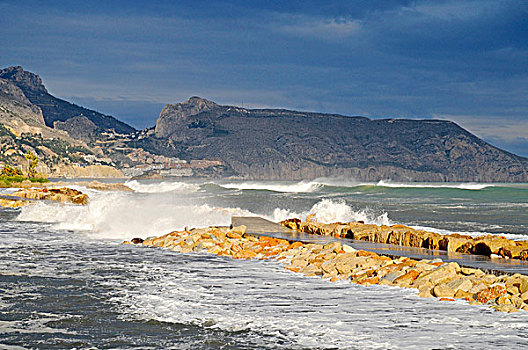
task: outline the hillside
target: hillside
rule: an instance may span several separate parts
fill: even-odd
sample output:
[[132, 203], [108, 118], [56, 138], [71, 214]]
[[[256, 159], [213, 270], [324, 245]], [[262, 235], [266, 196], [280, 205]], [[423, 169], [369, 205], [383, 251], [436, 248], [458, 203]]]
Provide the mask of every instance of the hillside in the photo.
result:
[[104, 165], [95, 165], [87, 162], [86, 158], [95, 157], [94, 152], [83, 142], [69, 136], [67, 132], [51, 128], [45, 125], [42, 110], [28, 99], [20, 88], [8, 80], [0, 79], [0, 170], [5, 163], [25, 171], [28, 162], [25, 158], [25, 154], [30, 151], [39, 156], [38, 173], [43, 173], [52, 176], [56, 176], [86, 173], [88, 177], [93, 173], [103, 175], [108, 174], [115, 176], [121, 173], [115, 169]]
[[450, 121], [436, 120], [415, 120], [395, 119], [371, 120], [367, 118], [283, 110], [263, 109], [251, 110], [228, 106], [222, 106], [198, 97], [194, 97], [184, 102], [165, 106], [157, 122], [154, 135], [142, 140], [142, 146], [152, 152], [189, 159], [221, 159], [232, 168], [235, 173], [254, 179], [302, 179], [326, 176], [350, 176], [359, 180], [443, 181], [518, 182], [528, 182], [528, 159], [506, 152], [487, 143]]
[[48, 93], [39, 76], [33, 73], [26, 71], [21, 66], [15, 66], [0, 70], [0, 78], [10, 82], [17, 86], [23, 93], [31, 103], [37, 106], [41, 109], [46, 126], [66, 131], [73, 137], [89, 141], [98, 136], [101, 132], [108, 131], [114, 131], [121, 134], [127, 134], [135, 131], [134, 128], [110, 116], [107, 116], [95, 111], [87, 109], [55, 97]]

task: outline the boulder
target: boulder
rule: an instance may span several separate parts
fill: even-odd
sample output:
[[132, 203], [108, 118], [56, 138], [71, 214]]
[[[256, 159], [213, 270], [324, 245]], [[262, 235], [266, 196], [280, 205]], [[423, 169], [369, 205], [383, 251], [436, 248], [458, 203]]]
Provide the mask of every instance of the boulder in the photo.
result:
[[408, 286], [418, 277], [420, 273], [418, 271], [414, 270], [410, 270], [410, 271], [399, 277], [394, 280], [394, 284], [396, 284], [400, 286]]
[[473, 286], [473, 284], [469, 279], [465, 278], [456, 278], [449, 282], [447, 285], [456, 292], [460, 290], [466, 292], [468, 292]]
[[500, 285], [495, 285], [488, 288], [487, 288], [477, 293], [476, 298], [477, 302], [485, 303], [491, 300], [497, 299], [499, 297], [505, 294], [506, 294], [506, 289], [504, 286]]
[[455, 291], [452, 289], [446, 284], [438, 284], [440, 285], [436, 285], [433, 289], [434, 296], [438, 297], [442, 297], [451, 298], [455, 296]]

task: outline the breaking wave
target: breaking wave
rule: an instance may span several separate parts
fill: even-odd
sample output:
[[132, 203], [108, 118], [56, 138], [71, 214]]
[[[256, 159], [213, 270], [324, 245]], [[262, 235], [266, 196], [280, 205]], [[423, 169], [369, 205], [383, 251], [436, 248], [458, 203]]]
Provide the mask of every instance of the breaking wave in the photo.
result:
[[430, 183], [398, 183], [382, 180], [375, 185], [380, 187], [399, 188], [448, 188], [455, 189], [476, 190], [480, 190], [489, 187], [494, 187], [494, 184], [470, 183], [455, 183], [447, 184]]
[[277, 208], [269, 218], [273, 221], [281, 221], [290, 218], [298, 218], [304, 220], [310, 215], [314, 215], [312, 220], [322, 223], [361, 221], [371, 224], [384, 225], [392, 225], [393, 223], [389, 218], [387, 213], [378, 214], [369, 209], [355, 210], [344, 201], [338, 200], [323, 199], [312, 206], [310, 210], [304, 212], [298, 213], [283, 209]]
[[383, 180], [376, 182], [357, 182], [352, 179], [336, 178], [319, 178], [312, 181], [302, 181], [294, 183], [247, 182], [222, 184], [220, 183], [215, 183], [216, 185], [226, 189], [247, 190], [263, 190], [286, 193], [308, 193], [317, 192], [327, 188], [341, 189], [345, 191], [355, 188], [361, 190], [361, 187], [372, 188], [372, 187], [389, 188], [419, 188], [442, 189], [480, 190], [490, 187], [497, 186], [493, 184], [475, 183], [416, 183], [394, 182], [387, 180]]
[[312, 192], [316, 191], [324, 186], [324, 184], [318, 182], [312, 181], [301, 181], [296, 183], [290, 184], [276, 184], [270, 183], [248, 182], [239, 183], [217, 184], [218, 186], [229, 189], [248, 190], [265, 190], [277, 192], [288, 192], [292, 193], [307, 192]]
[[253, 212], [242, 208], [215, 206], [205, 203], [197, 203], [187, 199], [183, 196], [178, 197], [152, 193], [145, 193], [99, 192], [93, 191], [87, 206], [65, 205], [41, 202], [22, 208], [17, 220], [50, 223], [55, 229], [83, 231], [93, 238], [108, 239], [129, 239], [133, 237], [141, 237], [156, 236], [176, 230], [180, 230], [186, 227], [226, 226], [231, 225], [231, 216], [261, 216], [275, 222], [294, 217], [300, 218], [304, 220], [310, 215], [314, 215], [313, 220], [324, 223], [357, 221], [361, 220], [367, 223], [383, 224], [388, 225], [392, 223], [388, 217], [387, 213], [377, 214], [373, 211], [366, 209], [357, 211], [348, 205], [345, 201], [322, 199], [307, 210], [298, 212], [288, 209], [276, 208], [270, 212]]
[[85, 231], [90, 237], [105, 239], [129, 239], [136, 236], [144, 238], [153, 235], [160, 235], [175, 230], [182, 229], [186, 226], [193, 227], [201, 227], [213, 225], [230, 225], [232, 216], [246, 216], [255, 215], [248, 211], [238, 208], [229, 208], [215, 207], [205, 204], [185, 203], [181, 198], [175, 199], [162, 200], [155, 196], [140, 196], [132, 194], [114, 193], [101, 193], [91, 198], [88, 206], [66, 205], [40, 203], [22, 208], [17, 220], [52, 223], [56, 229]]
[[181, 182], [170, 182], [148, 183], [142, 183], [136, 180], [130, 180], [124, 184], [136, 192], [145, 193], [160, 193], [176, 191], [198, 191], [200, 187], [198, 185]]

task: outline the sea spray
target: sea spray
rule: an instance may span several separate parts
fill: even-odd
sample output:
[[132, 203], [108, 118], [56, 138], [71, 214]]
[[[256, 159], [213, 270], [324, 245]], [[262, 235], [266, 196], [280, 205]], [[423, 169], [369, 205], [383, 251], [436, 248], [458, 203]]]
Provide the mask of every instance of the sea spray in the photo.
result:
[[323, 223], [361, 221], [374, 224], [383, 225], [391, 225], [392, 221], [388, 217], [388, 213], [377, 214], [372, 210], [369, 209], [355, 210], [351, 207], [343, 200], [322, 199], [311, 207], [313, 208], [300, 213], [293, 212], [286, 209], [276, 208], [272, 215], [268, 218], [273, 221], [281, 221], [286, 219], [295, 217], [304, 220], [310, 215], [314, 215], [313, 220]]
[[312, 181], [299, 181], [301, 182], [286, 184], [282, 183], [262, 182], [249, 182], [237, 183], [217, 184], [217, 185], [227, 189], [250, 190], [264, 190], [276, 192], [293, 193], [307, 192], [308, 193], [316, 191], [321, 188], [324, 184], [318, 182]]
[[200, 187], [198, 185], [181, 182], [172, 182], [166, 181], [155, 183], [142, 183], [136, 180], [130, 180], [124, 184], [129, 187], [135, 191], [141, 193], [160, 193], [176, 191], [186, 191], [193, 192], [198, 191]]
[[447, 188], [451, 189], [474, 190], [481, 190], [490, 187], [494, 187], [494, 184], [474, 183], [400, 183], [392, 182], [388, 180], [381, 180], [375, 185], [380, 187], [399, 188]]
[[123, 239], [134, 235], [140, 237], [169, 232], [173, 230], [182, 229], [186, 226], [201, 227], [213, 225], [229, 225], [233, 216], [246, 216], [255, 215], [248, 211], [238, 208], [232, 208], [214, 207], [207, 204], [192, 203], [183, 199], [157, 195], [144, 195], [125, 193], [100, 193], [92, 196], [88, 206], [60, 205], [41, 203], [23, 208], [17, 219], [19, 221], [28, 221], [54, 223], [55, 229], [86, 231], [91, 237], [105, 239]]

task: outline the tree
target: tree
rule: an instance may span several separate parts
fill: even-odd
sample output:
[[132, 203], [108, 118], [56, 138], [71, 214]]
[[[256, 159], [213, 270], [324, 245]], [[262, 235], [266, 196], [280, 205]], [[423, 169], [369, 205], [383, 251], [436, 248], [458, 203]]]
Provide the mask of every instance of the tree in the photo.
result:
[[25, 156], [25, 157], [29, 162], [28, 170], [27, 174], [28, 178], [32, 178], [36, 177], [36, 171], [35, 169], [38, 164], [39, 159], [37, 155], [30, 151], [28, 151]]
[[23, 175], [21, 171], [18, 169], [11, 166], [7, 164], [6, 163], [1, 173], [2, 176], [19, 176]]

